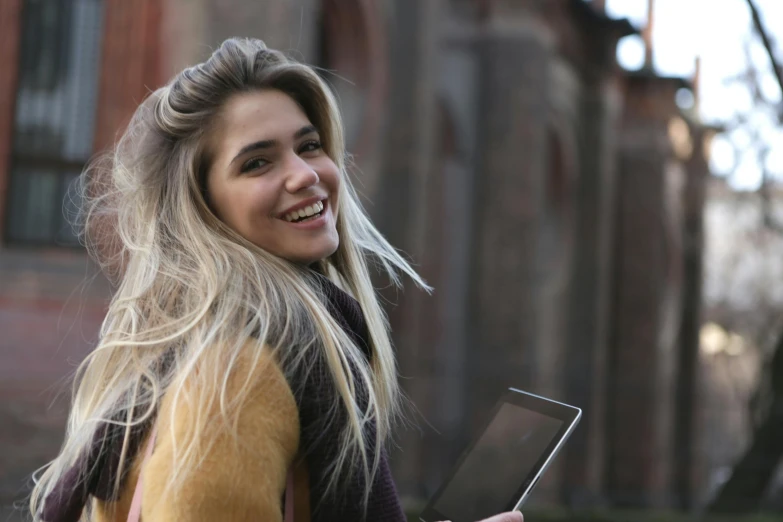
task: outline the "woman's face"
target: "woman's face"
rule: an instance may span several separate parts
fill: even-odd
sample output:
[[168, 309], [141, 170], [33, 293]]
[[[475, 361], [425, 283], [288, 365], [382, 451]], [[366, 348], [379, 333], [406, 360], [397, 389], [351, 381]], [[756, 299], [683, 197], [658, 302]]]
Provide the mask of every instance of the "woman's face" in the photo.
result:
[[297, 103], [287, 95], [277, 90], [264, 90], [232, 96], [221, 111], [209, 141], [213, 160], [207, 175], [208, 198], [214, 211], [221, 220], [245, 238], [264, 250], [295, 263], [310, 264], [333, 254], [339, 245], [335, 216], [340, 177], [337, 166], [322, 148], [319, 133]]

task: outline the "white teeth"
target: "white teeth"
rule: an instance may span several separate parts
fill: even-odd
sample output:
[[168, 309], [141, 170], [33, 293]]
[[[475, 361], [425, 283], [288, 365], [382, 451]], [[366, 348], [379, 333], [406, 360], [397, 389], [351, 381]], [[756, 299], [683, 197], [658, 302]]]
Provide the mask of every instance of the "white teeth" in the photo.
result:
[[285, 215], [284, 218], [285, 220], [290, 222], [299, 220], [306, 217], [311, 217], [323, 211], [324, 205], [322, 201], [318, 202], [301, 210], [291, 212]]

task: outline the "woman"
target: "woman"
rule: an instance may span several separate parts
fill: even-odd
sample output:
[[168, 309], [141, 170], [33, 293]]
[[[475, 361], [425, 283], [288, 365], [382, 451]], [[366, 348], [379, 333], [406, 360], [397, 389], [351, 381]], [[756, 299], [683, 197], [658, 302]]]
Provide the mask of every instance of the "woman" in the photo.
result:
[[228, 39], [205, 63], [186, 69], [142, 103], [111, 156], [89, 169], [83, 177], [85, 239], [94, 256], [117, 284], [97, 346], [79, 368], [66, 439], [60, 454], [40, 476], [30, 506], [35, 519], [56, 522], [71, 520], [122, 521], [139, 507], [144, 521], [282, 520], [284, 497], [298, 520], [404, 520], [383, 447], [400, 409], [395, 362], [386, 322], [370, 281], [370, 260], [397, 283], [400, 270], [426, 289], [425, 283], [376, 230], [362, 210], [345, 171], [343, 130], [335, 100], [318, 75], [254, 39]]

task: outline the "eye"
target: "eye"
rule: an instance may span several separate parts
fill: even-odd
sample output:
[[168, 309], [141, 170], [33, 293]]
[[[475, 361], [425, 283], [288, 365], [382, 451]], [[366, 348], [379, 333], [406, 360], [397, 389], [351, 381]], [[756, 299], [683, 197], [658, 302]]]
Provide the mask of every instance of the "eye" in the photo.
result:
[[301, 145], [299, 152], [300, 154], [304, 153], [317, 151], [322, 149], [322, 144], [317, 140], [309, 140]]
[[240, 171], [243, 173], [260, 169], [267, 165], [269, 162], [262, 158], [254, 158], [249, 160], [243, 164]]

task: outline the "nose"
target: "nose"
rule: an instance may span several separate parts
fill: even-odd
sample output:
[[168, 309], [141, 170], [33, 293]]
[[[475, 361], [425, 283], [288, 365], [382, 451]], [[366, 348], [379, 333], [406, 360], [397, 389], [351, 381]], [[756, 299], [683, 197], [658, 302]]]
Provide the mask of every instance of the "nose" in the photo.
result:
[[312, 186], [318, 183], [320, 179], [315, 169], [302, 158], [294, 154], [288, 163], [286, 173], [285, 188], [290, 193], [295, 193]]

